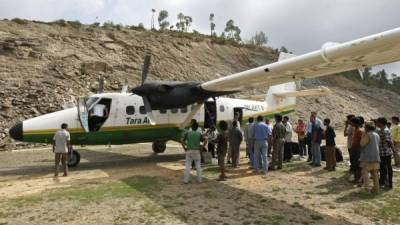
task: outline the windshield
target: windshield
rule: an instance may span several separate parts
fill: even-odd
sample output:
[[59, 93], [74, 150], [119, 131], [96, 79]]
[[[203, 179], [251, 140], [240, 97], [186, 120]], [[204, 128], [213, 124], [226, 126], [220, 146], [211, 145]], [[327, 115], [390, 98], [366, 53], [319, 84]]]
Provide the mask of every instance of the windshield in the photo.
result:
[[89, 97], [86, 101], [86, 107], [89, 112], [93, 106], [100, 100], [98, 97]]

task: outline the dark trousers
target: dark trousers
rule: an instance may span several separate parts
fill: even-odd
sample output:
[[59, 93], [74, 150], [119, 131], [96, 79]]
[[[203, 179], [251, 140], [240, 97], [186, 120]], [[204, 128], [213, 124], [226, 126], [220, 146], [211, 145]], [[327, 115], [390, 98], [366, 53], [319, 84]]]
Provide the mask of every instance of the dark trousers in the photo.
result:
[[213, 143], [208, 143], [208, 153], [209, 151], [214, 159], [215, 157], [215, 144]]
[[308, 161], [311, 161], [312, 157], [312, 144], [311, 140], [312, 138], [310, 133], [308, 133], [306, 138], [305, 139], [307, 147], [308, 155]]
[[350, 158], [350, 164], [351, 162], [350, 169], [351, 173], [354, 174], [355, 179], [356, 181], [360, 179], [361, 175], [361, 171], [359, 159], [360, 157], [360, 151], [358, 150], [350, 150], [349, 154]]
[[299, 149], [299, 155], [301, 156], [305, 156], [307, 155], [306, 142], [306, 138], [301, 138], [303, 139], [298, 139]]
[[293, 155], [292, 152], [292, 142], [285, 142], [284, 147], [284, 159], [282, 160], [286, 161], [290, 161]]
[[393, 171], [392, 167], [391, 156], [381, 156], [380, 159], [381, 159], [380, 166], [380, 176], [379, 183], [381, 186], [384, 185], [389, 185], [389, 187], [392, 187], [392, 181]]

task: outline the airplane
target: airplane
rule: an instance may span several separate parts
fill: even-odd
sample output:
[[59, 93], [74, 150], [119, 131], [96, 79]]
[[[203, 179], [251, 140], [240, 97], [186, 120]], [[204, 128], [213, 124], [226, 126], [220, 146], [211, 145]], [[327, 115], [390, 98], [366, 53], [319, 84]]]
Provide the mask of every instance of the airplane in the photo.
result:
[[[18, 141], [40, 143], [52, 143], [53, 136], [62, 123], [68, 123], [71, 136], [71, 144], [76, 145], [113, 145], [151, 142], [154, 153], [161, 153], [165, 151], [167, 141], [172, 140], [179, 142], [191, 120], [196, 119], [202, 126], [207, 127], [222, 120], [231, 121], [235, 112], [239, 114], [241, 120], [260, 115], [271, 118], [275, 113], [286, 114], [294, 111], [297, 96], [315, 95], [328, 92], [326, 88], [321, 88], [314, 90], [296, 91], [296, 81], [324, 76], [394, 62], [400, 60], [400, 28], [390, 30], [343, 43], [326, 42], [319, 50], [298, 56], [282, 54], [277, 62], [202, 83], [189, 81], [146, 81], [151, 57], [146, 55], [144, 62], [141, 84], [128, 92], [126, 86], [121, 93], [100, 93], [77, 99], [77, 106], [26, 120], [18, 123], [9, 130], [10, 137]], [[228, 98], [222, 96], [254, 88], [263, 87], [269, 88], [263, 101]], [[109, 112], [98, 130], [93, 129], [90, 121], [91, 117], [90, 112], [95, 104], [104, 104]], [[74, 150], [69, 158], [69, 166], [77, 166], [80, 161], [80, 154]]]

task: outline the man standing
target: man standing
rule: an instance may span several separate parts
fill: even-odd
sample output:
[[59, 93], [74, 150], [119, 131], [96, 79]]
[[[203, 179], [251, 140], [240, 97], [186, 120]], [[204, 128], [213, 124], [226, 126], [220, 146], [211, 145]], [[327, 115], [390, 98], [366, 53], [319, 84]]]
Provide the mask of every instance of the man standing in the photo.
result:
[[[267, 142], [268, 144], [267, 156], [270, 157], [271, 157], [272, 151], [272, 135], [269, 136], [271, 137], [269, 137]], [[270, 120], [268, 119], [266, 119], [265, 122], [270, 131], [271, 135], [272, 134], [273, 126]]]
[[311, 112], [310, 120], [307, 124], [306, 131], [306, 143], [308, 147], [308, 160], [306, 161], [310, 162], [312, 159], [312, 134], [311, 136], [312, 130], [312, 124], [311, 120], [315, 119], [317, 127], [320, 127], [320, 129], [322, 125], [322, 121], [317, 117], [317, 112]]
[[293, 131], [292, 126], [289, 121], [289, 117], [288, 116], [284, 116], [283, 119], [283, 125], [285, 126], [286, 132], [285, 136], [284, 153], [284, 161], [289, 163], [292, 157], [292, 133]]
[[183, 139], [182, 144], [186, 152], [185, 164], [184, 177], [183, 181], [185, 185], [186, 184], [190, 181], [190, 171], [193, 160], [194, 161], [196, 169], [197, 175], [197, 179], [198, 183], [202, 182], [201, 159], [200, 151], [202, 147], [200, 142], [203, 142], [203, 147], [207, 144], [207, 140], [198, 130], [198, 126], [197, 122], [193, 122], [191, 126], [191, 130], [190, 130], [185, 134]]
[[376, 124], [378, 128], [378, 134], [380, 138], [379, 148], [380, 156], [380, 178], [379, 180], [380, 186], [384, 186], [390, 189], [394, 188], [393, 187], [393, 183], [392, 181], [393, 171], [391, 161], [392, 154], [393, 154], [392, 150], [393, 144], [392, 144], [390, 131], [387, 127], [387, 122], [386, 118], [382, 117], [378, 118]]
[[299, 119], [297, 125], [295, 129], [296, 134], [297, 132], [299, 148], [300, 156], [302, 158], [307, 155], [306, 144], [306, 140], [305, 133], [306, 129], [304, 121], [301, 119]]
[[329, 171], [335, 171], [336, 163], [336, 156], [335, 145], [336, 147], [335, 139], [336, 135], [334, 129], [330, 124], [330, 119], [325, 119], [324, 121], [324, 125], [326, 128], [324, 134], [326, 142], [325, 155], [326, 161], [326, 165], [325, 169]]
[[[346, 118], [344, 132], [344, 137], [347, 137], [347, 146], [350, 159], [350, 164], [352, 163], [351, 156], [351, 150], [352, 140], [353, 128], [351, 125], [351, 119], [355, 117], [355, 115], [350, 114], [352, 115], [347, 115]], [[350, 180], [354, 179], [354, 166], [350, 166], [350, 173], [351, 175]]]
[[211, 153], [212, 158], [216, 158], [215, 153], [215, 146], [217, 138], [218, 133], [216, 129], [215, 125], [211, 125], [211, 127], [207, 130], [206, 134], [208, 139], [208, 152]]
[[[232, 123], [231, 122], [229, 128], [228, 126], [228, 131], [232, 130], [233, 126], [233, 122], [236, 121], [237, 125], [238, 128], [241, 129], [240, 119], [240, 115], [237, 111], [235, 114], [234, 112], [234, 117]], [[231, 150], [232, 150], [229, 146], [229, 149], [227, 155], [227, 163], [229, 164], [233, 163], [231, 162], [232, 158], [232, 154]], [[231, 144], [229, 141], [229, 145]]]
[[246, 126], [245, 125], [244, 133], [244, 137], [246, 144], [246, 152], [249, 158], [250, 163], [250, 167], [252, 167], [254, 163], [254, 157], [253, 159], [254, 153], [254, 141], [252, 137], [253, 136], [251, 131], [254, 124], [254, 118], [252, 117], [250, 117]]
[[263, 173], [266, 175], [268, 171], [268, 165], [267, 152], [268, 146], [267, 141], [271, 134], [271, 130], [269, 128], [263, 121], [263, 117], [261, 115], [257, 117], [257, 123], [253, 125], [253, 129], [254, 145], [254, 163], [253, 167], [255, 172], [258, 173], [260, 163], [259, 161], [261, 157], [262, 162], [261, 162]]
[[242, 132], [238, 126], [238, 121], [233, 121], [231, 130], [229, 132], [229, 144], [232, 160], [232, 166], [233, 168], [237, 168], [239, 163], [240, 149], [240, 145], [243, 139], [243, 136]]
[[361, 144], [362, 132], [360, 128], [363, 124], [361, 119], [358, 117], [353, 117], [350, 122], [353, 128], [352, 133], [352, 138], [350, 154], [351, 167], [354, 175], [354, 181], [358, 183], [361, 177], [361, 169], [359, 159], [360, 158]]
[[312, 128], [311, 129], [311, 141], [312, 157], [312, 161], [311, 165], [315, 167], [320, 167], [321, 165], [321, 156], [320, 147], [322, 139], [322, 130], [321, 126], [318, 126], [316, 118], [312, 116], [311, 119]]
[[70, 142], [70, 134], [67, 129], [68, 129], [68, 125], [64, 123], [61, 126], [61, 130], [57, 131], [54, 136], [53, 139], [53, 151], [55, 154], [55, 171], [54, 176], [56, 177], [58, 176], [59, 168], [60, 161], [61, 161], [63, 168], [64, 172], [63, 176], [67, 176], [68, 174], [68, 167], [67, 162], [68, 158], [68, 154], [72, 149]]
[[394, 147], [393, 146], [394, 154], [395, 167], [400, 167], [400, 122], [399, 124], [400, 120], [399, 117], [395, 116], [393, 117], [392, 118], [392, 139]]
[[282, 123], [282, 116], [276, 113], [275, 118], [275, 122], [276, 122], [273, 128], [272, 135], [273, 150], [272, 153], [272, 164], [271, 169], [273, 170], [278, 169], [282, 169], [283, 155], [284, 145], [286, 132], [286, 128], [285, 127]]

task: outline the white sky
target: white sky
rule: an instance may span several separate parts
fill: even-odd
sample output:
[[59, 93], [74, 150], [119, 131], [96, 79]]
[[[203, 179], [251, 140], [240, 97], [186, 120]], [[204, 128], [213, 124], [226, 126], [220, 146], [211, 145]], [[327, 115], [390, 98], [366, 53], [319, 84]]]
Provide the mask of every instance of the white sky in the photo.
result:
[[[176, 15], [181, 12], [193, 18], [192, 28], [204, 33], [210, 33], [208, 17], [211, 12], [215, 14], [216, 29], [219, 34], [223, 31], [226, 21], [232, 18], [241, 29], [243, 38], [248, 39], [257, 31], [264, 31], [270, 39], [268, 45], [277, 48], [283, 45], [296, 54], [301, 54], [318, 49], [327, 41], [343, 42], [400, 26], [400, 0], [249, 0], [245, 1], [235, 0], [105, 0], [0, 0], [0, 18], [6, 18], [10, 19], [15, 17], [46, 21], [51, 21], [63, 18], [67, 20], [78, 20], [84, 23], [111, 21], [128, 25], [136, 25], [141, 22], [147, 27], [150, 27], [151, 9], [161, 10], [166, 9], [169, 13], [169, 20], [171, 24], [176, 24]], [[400, 74], [400, 63], [383, 66], [390, 73]]]

